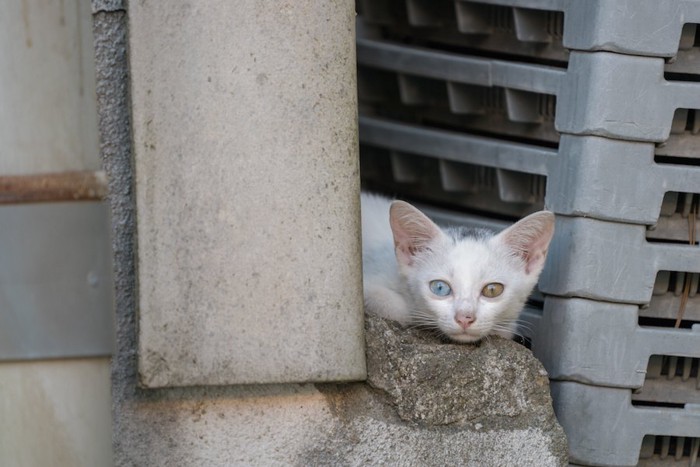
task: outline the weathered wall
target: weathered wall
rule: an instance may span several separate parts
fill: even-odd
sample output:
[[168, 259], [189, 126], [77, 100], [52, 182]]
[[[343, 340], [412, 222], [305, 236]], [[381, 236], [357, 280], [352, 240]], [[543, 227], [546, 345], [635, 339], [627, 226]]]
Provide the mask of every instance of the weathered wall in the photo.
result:
[[359, 170], [355, 65], [354, 0], [277, 2], [210, 0], [204, 3], [176, 2], [130, 2], [128, 12], [128, 44], [138, 249], [137, 253], [139, 361], [141, 383], [149, 387], [267, 383], [351, 381], [365, 378], [359, 233]]
[[0, 208], [0, 465], [26, 467], [53, 465], [83, 467], [109, 464], [112, 457], [110, 402], [110, 356], [112, 344], [112, 292], [108, 208], [103, 202], [76, 202], [53, 187], [70, 185], [72, 180], [100, 178], [69, 174], [74, 171], [89, 173], [100, 168], [95, 93], [95, 76], [90, 3], [84, 0], [44, 1], [3, 2], [0, 18]]
[[[540, 367], [525, 350], [503, 341], [482, 347], [457, 347], [457, 351], [478, 352], [487, 362], [516, 360], [525, 364], [523, 368], [508, 366], [508, 376], [516, 385], [513, 391], [490, 400], [501, 401], [499, 424], [489, 424], [483, 414], [458, 427], [436, 423], [422, 424], [411, 420], [411, 404], [397, 411], [396, 386], [385, 391], [364, 384], [223, 386], [146, 390], [138, 386], [134, 248], [136, 239], [131, 160], [126, 55], [126, 18], [123, 1], [93, 0], [97, 53], [98, 91], [103, 163], [110, 177], [117, 298], [117, 348], [112, 367], [115, 464], [119, 466], [314, 465], [367, 465], [382, 462], [422, 465], [458, 464], [469, 465], [554, 465], [563, 463], [563, 435], [555, 423]], [[370, 341], [387, 343], [374, 347], [373, 361], [384, 361], [383, 354], [400, 355], [405, 345], [412, 345], [419, 360], [423, 351], [447, 350], [454, 353], [456, 347], [418, 340], [379, 320], [368, 328]], [[503, 377], [497, 365], [483, 373], [481, 379], [454, 373], [444, 376], [472, 381], [476, 385], [462, 391], [476, 390], [486, 377], [495, 380]], [[384, 370], [374, 375], [374, 381], [393, 381]], [[539, 384], [538, 403], [527, 393]], [[457, 400], [449, 403], [455, 413], [464, 413]], [[404, 360], [395, 364], [415, 367], [416, 361]], [[516, 386], [531, 378], [535, 385], [530, 385]]]
[[135, 273], [135, 248], [136, 240], [128, 85], [126, 11], [125, 2], [118, 0], [94, 0], [93, 5], [97, 69], [97, 90], [103, 164], [109, 176], [115, 262], [117, 345], [112, 367], [115, 463], [121, 466], [223, 465], [261, 463], [288, 463], [305, 452], [308, 442], [334, 426], [327, 398], [312, 385], [239, 386], [151, 390], [140, 389], [138, 384]]

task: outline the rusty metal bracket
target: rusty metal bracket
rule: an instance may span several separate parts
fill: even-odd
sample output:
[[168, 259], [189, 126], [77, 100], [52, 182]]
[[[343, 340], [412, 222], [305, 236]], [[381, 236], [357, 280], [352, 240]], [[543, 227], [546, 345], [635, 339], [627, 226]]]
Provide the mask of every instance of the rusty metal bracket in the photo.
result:
[[0, 176], [0, 205], [45, 202], [70, 201], [100, 201], [107, 195], [107, 177], [105, 171], [70, 171], [72, 172], [8, 176]]

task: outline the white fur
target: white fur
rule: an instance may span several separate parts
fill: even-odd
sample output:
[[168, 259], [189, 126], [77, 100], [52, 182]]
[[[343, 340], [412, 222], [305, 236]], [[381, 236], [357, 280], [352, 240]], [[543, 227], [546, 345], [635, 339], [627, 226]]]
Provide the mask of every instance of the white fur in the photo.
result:
[[[473, 342], [491, 334], [512, 337], [519, 314], [543, 267], [547, 248], [552, 236], [554, 216], [548, 212], [536, 213], [510, 227], [498, 235], [482, 230], [465, 237], [456, 229], [441, 230], [408, 203], [396, 202], [391, 209], [392, 201], [384, 197], [362, 193], [362, 221], [364, 292], [366, 308], [370, 312], [405, 324], [437, 329], [449, 338], [461, 342]], [[451, 285], [452, 293], [446, 297], [438, 297], [431, 292], [429, 285], [432, 280], [442, 280]], [[503, 292], [499, 297], [487, 298], [481, 292], [484, 286], [490, 283], [504, 284]], [[474, 318], [474, 322], [465, 327], [457, 322], [457, 316]], [[425, 239], [429, 234], [430, 240], [426, 243]]]

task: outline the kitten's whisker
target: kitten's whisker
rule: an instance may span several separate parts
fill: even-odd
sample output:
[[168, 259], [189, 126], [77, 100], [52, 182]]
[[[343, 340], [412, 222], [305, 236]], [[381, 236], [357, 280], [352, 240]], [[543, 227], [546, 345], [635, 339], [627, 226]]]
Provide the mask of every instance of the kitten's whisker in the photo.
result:
[[515, 335], [522, 336], [520, 337], [525, 337], [524, 333], [525, 334], [530, 334], [527, 332], [521, 332], [522, 330], [517, 329], [515, 330], [511, 330], [511, 332]]
[[524, 335], [516, 330], [515, 331], [508, 327], [501, 324], [502, 323], [497, 323], [492, 327], [493, 331], [501, 331], [510, 333], [514, 336], [520, 337], [521, 339], [526, 340], [527, 338], [528, 337]]
[[532, 328], [536, 325], [535, 324], [529, 321], [521, 319], [516, 319], [510, 322], [516, 324], [519, 326], [525, 328]]
[[436, 322], [435, 318], [431, 316], [416, 315], [412, 315], [412, 321], [420, 320], [425, 321]]
[[515, 332], [513, 333], [519, 335], [524, 338], [532, 338], [535, 334], [533, 330], [529, 329], [523, 329], [519, 328], [512, 332]]
[[424, 323], [422, 324], [417, 324], [409, 326], [409, 329], [438, 329], [434, 324], [428, 323]]
[[511, 320], [504, 320], [498, 323], [499, 325], [504, 326], [510, 326], [515, 325], [516, 329], [523, 330], [529, 333], [529, 334], [533, 334], [535, 330], [533, 324], [529, 322], [521, 320], [516, 318]]

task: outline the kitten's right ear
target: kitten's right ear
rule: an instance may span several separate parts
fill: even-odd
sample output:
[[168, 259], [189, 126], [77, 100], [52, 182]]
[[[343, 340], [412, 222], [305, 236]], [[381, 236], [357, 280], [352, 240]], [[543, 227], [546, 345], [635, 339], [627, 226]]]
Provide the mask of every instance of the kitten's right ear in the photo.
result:
[[443, 234], [439, 227], [433, 223], [430, 219], [417, 209], [408, 203], [401, 201], [395, 201], [391, 204], [390, 211], [390, 223], [394, 239], [397, 261], [401, 264], [407, 266], [412, 264], [417, 253], [428, 248], [428, 245]]

